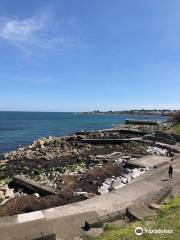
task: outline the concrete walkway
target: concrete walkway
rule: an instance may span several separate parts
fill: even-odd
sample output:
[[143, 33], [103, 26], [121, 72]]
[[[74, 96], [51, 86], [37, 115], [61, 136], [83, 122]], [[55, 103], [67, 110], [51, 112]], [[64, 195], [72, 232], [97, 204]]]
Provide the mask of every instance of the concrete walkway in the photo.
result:
[[180, 168], [180, 157], [175, 160], [174, 179], [172, 180], [167, 179], [168, 177], [168, 170], [169, 164], [164, 165], [156, 169], [153, 169], [137, 178], [134, 183], [132, 183], [122, 188], [100, 196], [84, 201], [73, 204], [62, 206], [56, 208], [43, 211], [46, 218], [50, 218], [54, 217], [55, 210], [58, 216], [65, 216], [94, 210], [100, 215], [109, 214], [107, 213], [125, 208], [142, 197], [151, 192], [157, 192], [162, 188], [168, 185], [172, 186], [176, 184], [176, 182], [180, 180], [180, 174], [179, 176]]
[[168, 157], [153, 155], [154, 156], [147, 155], [149, 156], [144, 156], [138, 159], [135, 160], [131, 160], [127, 163], [130, 165], [139, 167], [143, 167], [156, 168], [169, 162], [169, 158]]
[[176, 188], [176, 192], [180, 191], [179, 187], [180, 177], [180, 156], [173, 161], [174, 169], [173, 180], [168, 180], [168, 170], [169, 164], [162, 165], [159, 168], [153, 169], [137, 178], [134, 183], [132, 183], [122, 188], [101, 196], [98, 196], [91, 199], [76, 203], [45, 210], [27, 214], [23, 214], [16, 216], [0, 219], [0, 240], [13, 239], [26, 239], [32, 239], [33, 236], [37, 236], [37, 233], [44, 232], [55, 232], [60, 239], [66, 239], [70, 240], [74, 234], [81, 232], [84, 221], [94, 214], [97, 214], [101, 216], [117, 211], [124, 211], [130, 204], [143, 200], [145, 200], [154, 194], [161, 191], [165, 186], [171, 186]]

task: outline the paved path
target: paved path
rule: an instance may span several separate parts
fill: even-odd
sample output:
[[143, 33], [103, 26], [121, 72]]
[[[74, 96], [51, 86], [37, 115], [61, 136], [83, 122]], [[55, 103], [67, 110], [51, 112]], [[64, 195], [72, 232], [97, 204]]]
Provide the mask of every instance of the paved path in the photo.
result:
[[155, 155], [151, 156], [147, 155], [149, 156], [144, 156], [138, 159], [134, 160], [130, 160], [128, 163], [129, 165], [142, 167], [146, 167], [155, 168], [160, 166], [169, 162], [169, 158], [167, 157], [159, 156]]
[[43, 212], [45, 213], [45, 217], [50, 218], [54, 216], [56, 210], [59, 216], [67, 215], [71, 215], [74, 213], [79, 213], [86, 212], [94, 210], [100, 215], [107, 214], [114, 211], [125, 208], [136, 200], [141, 198], [150, 192], [159, 191], [163, 187], [170, 185], [174, 185], [180, 178], [180, 156], [173, 165], [175, 165], [174, 172], [174, 180], [167, 180], [168, 174], [168, 170], [169, 164], [164, 165], [159, 168], [153, 170], [146, 173], [137, 178], [134, 183], [132, 183], [122, 188], [104, 195], [100, 196], [84, 201], [69, 205], [62, 206]]
[[[56, 232], [62, 239], [71, 239], [70, 235], [67, 236], [68, 233], [71, 234], [78, 231], [81, 232], [80, 227], [83, 225], [85, 214], [87, 218], [90, 214], [91, 216], [92, 211], [96, 211], [98, 215], [102, 215], [111, 213], [120, 210], [124, 209], [133, 203], [141, 200], [146, 198], [146, 196], [151, 196], [153, 193], [161, 191], [162, 188], [166, 186], [175, 186], [177, 194], [180, 190], [179, 188], [180, 176], [180, 156], [173, 161], [174, 169], [174, 173], [172, 181], [168, 179], [168, 168], [169, 164], [164, 165], [156, 169], [151, 170], [143, 175], [142, 175], [135, 180], [135, 182], [113, 192], [84, 201], [68, 205], [58, 207], [46, 210], [36, 212], [36, 215], [33, 219], [34, 213], [24, 214], [17, 216], [9, 218], [4, 219], [0, 219], [0, 240], [13, 239], [17, 238], [8, 238], [11, 236], [18, 236], [18, 240], [26, 238], [21, 238], [22, 232], [28, 236], [36, 236], [38, 232], [45, 231], [43, 232], [50, 231]], [[67, 226], [70, 224], [70, 227]]]

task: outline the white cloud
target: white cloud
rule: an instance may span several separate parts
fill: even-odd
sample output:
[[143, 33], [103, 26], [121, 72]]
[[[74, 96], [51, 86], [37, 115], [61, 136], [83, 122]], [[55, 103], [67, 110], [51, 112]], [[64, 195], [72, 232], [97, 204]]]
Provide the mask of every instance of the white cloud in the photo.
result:
[[72, 24], [73, 21], [76, 22], [75, 20], [71, 20], [71, 24], [67, 24], [69, 19], [63, 19], [62, 18], [60, 22], [59, 19], [55, 19], [49, 11], [45, 11], [40, 14], [32, 16], [33, 17], [23, 19], [13, 18], [0, 18], [0, 40], [6, 41], [6, 43], [17, 48], [27, 55], [31, 54], [41, 50], [46, 51], [51, 50], [59, 51], [63, 50], [67, 48], [88, 48], [93, 45], [82, 42], [82, 37], [81, 30], [79, 33], [80, 28], [78, 24]]
[[47, 15], [43, 13], [39, 17], [35, 16], [31, 18], [19, 20], [20, 19], [5, 19], [1, 20], [0, 33], [0, 38], [6, 41], [10, 44], [13, 45], [26, 52], [30, 52], [30, 49], [33, 47], [46, 46], [42, 44], [45, 36], [46, 35], [47, 27], [49, 19], [48, 15]]
[[31, 37], [42, 28], [41, 24], [39, 21], [36, 25], [36, 21], [32, 19], [27, 19], [25, 20], [20, 21], [16, 20], [9, 20], [6, 22], [1, 30], [0, 34], [2, 38], [3, 38], [10, 41], [17, 41], [22, 42], [27, 41], [29, 37]]

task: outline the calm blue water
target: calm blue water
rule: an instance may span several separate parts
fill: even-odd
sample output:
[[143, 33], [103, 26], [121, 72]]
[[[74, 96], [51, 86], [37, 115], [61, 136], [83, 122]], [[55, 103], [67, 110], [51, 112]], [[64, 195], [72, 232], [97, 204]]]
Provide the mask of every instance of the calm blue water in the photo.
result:
[[64, 113], [53, 113], [31, 112], [0, 112], [0, 154], [4, 153], [11, 150], [16, 149], [20, 145], [25, 145], [30, 143], [36, 139], [40, 137], [49, 136], [49, 135], [54, 136], [67, 135], [74, 132], [82, 130], [98, 130], [112, 127], [112, 125], [116, 124], [123, 123], [125, 119], [130, 118], [138, 118], [156, 120], [166, 120], [166, 117], [154, 116], [116, 115], [111, 114], [107, 115], [84, 114]]

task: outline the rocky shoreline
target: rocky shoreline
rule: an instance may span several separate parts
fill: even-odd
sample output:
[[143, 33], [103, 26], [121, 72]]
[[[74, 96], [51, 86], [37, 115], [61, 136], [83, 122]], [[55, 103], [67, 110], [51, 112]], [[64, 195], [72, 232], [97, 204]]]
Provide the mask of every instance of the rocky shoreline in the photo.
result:
[[[120, 128], [88, 132], [81, 132], [67, 136], [59, 137], [55, 137], [41, 138], [35, 141], [30, 145], [25, 147], [21, 147], [14, 151], [4, 154], [0, 161], [0, 178], [1, 182], [0, 189], [0, 202], [3, 203], [0, 207], [0, 216], [5, 216], [11, 214], [10, 209], [13, 205], [15, 209], [12, 213], [26, 212], [27, 205], [26, 202], [30, 202], [28, 206], [34, 210], [33, 203], [38, 197], [38, 206], [36, 210], [65, 204], [82, 200], [90, 194], [103, 194], [123, 186], [132, 182], [134, 178], [148, 170], [142, 168], [132, 169], [126, 168], [126, 162], [130, 160], [136, 159], [142, 156], [152, 154], [167, 155], [166, 151], [148, 142], [126, 142], [119, 144], [89, 144], [82, 141], [84, 139], [127, 139], [142, 138], [147, 132], [152, 132], [157, 130], [157, 126], [149, 126], [150, 130], [145, 126], [139, 126], [141, 129], [136, 126], [121, 125]], [[11, 179], [15, 174], [19, 174], [33, 180], [42, 185], [58, 189], [60, 196], [53, 196], [45, 197], [41, 196], [37, 193], [34, 195], [21, 188], [6, 183], [8, 182], [12, 183]], [[159, 129], [164, 129], [168, 126], [164, 124], [159, 124]], [[11, 194], [8, 197], [8, 190]], [[18, 203], [22, 200], [22, 204]]]

